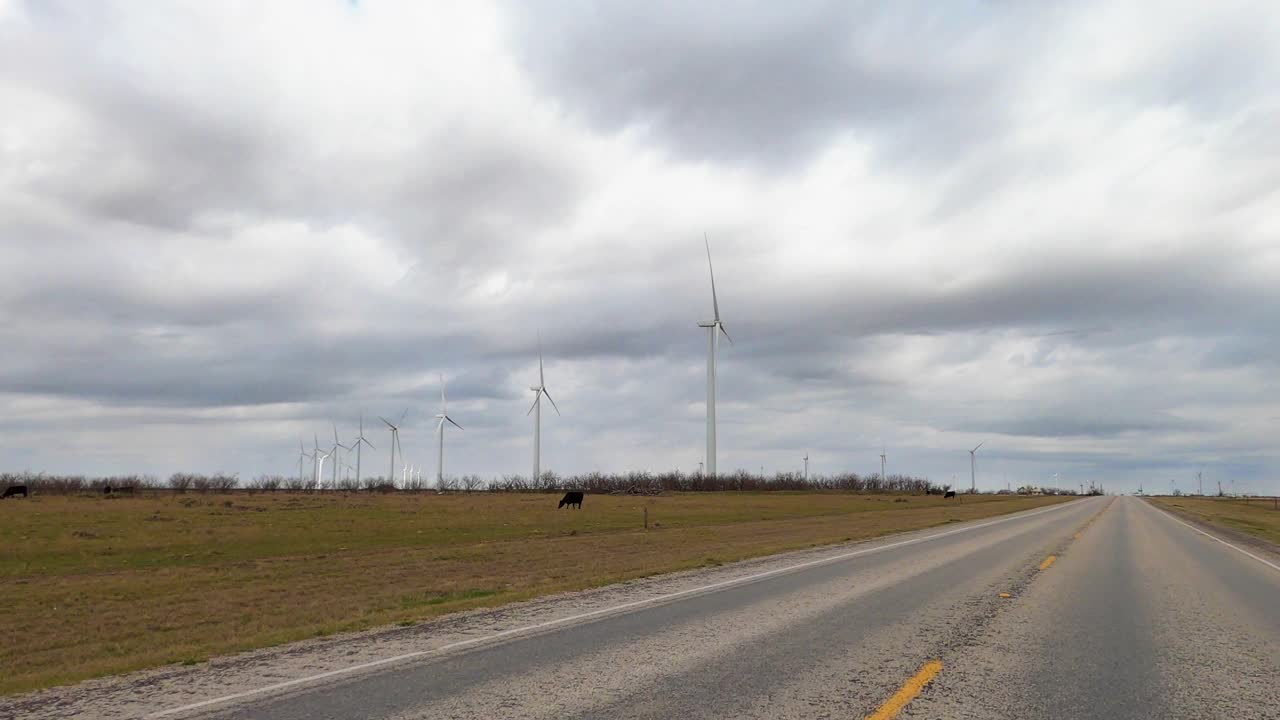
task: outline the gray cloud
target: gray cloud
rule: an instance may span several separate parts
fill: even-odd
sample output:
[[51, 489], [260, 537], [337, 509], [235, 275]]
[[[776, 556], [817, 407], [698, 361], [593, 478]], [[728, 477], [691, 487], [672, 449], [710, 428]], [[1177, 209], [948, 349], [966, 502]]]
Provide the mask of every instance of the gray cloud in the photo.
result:
[[1045, 482], [1053, 474], [1132, 487], [1200, 469], [1262, 490], [1280, 467], [1273, 445], [1276, 411], [1274, 319], [1280, 310], [1270, 219], [1276, 210], [1274, 27], [1245, 13], [1192, 40], [1196, 7], [1165, 8], [1170, 21], [1146, 31], [1088, 6], [1003, 3], [962, 7], [744, 4], [711, 10], [671, 5], [501, 6], [456, 11], [390, 5], [282, 10], [282, 25], [215, 6], [148, 8], [38, 4], [0, 13], [0, 104], [21, 109], [0, 119], [0, 468], [105, 472], [219, 469], [251, 473], [296, 471], [295, 443], [340, 425], [409, 410], [404, 441], [411, 461], [429, 464], [440, 373], [449, 377], [451, 411], [468, 430], [449, 436], [451, 472], [527, 472], [531, 394], [540, 332], [552, 391], [565, 415], [545, 414], [544, 458], [557, 471], [694, 468], [702, 454], [706, 334], [694, 324], [711, 311], [700, 233], [711, 235], [723, 314], [736, 342], [720, 352], [721, 467], [791, 471], [808, 452], [817, 471], [877, 471], [879, 447], [889, 446], [890, 470], [947, 478], [968, 473], [967, 448], [985, 438], [982, 484]]
[[679, 155], [725, 162], [792, 166], [817, 153], [833, 136], [848, 132], [883, 145], [896, 161], [936, 163], [938, 159], [985, 143], [1003, 130], [1018, 68], [1010, 62], [1053, 23], [1050, 5], [1035, 14], [1015, 5], [946, 7], [931, 3], [892, 4], [812, 2], [786, 5], [752, 2], [700, 8], [674, 2], [638, 6], [625, 3], [583, 4], [568, 2], [534, 8], [514, 4], [513, 36], [527, 66], [542, 86], [606, 129], [638, 128]]

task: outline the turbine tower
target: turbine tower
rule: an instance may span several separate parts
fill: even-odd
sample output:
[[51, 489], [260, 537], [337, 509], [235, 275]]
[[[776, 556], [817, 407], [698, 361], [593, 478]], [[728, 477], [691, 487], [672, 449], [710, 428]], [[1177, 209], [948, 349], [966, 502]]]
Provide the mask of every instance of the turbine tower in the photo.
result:
[[372, 449], [377, 449], [363, 435], [363, 415], [361, 414], [359, 422], [359, 433], [357, 438], [354, 443], [357, 455], [356, 468], [356, 487], [359, 488], [361, 484], [361, 444], [367, 445]]
[[314, 474], [313, 482], [317, 491], [322, 490], [321, 481], [324, 461], [331, 455], [321, 451], [318, 444], [318, 435], [313, 435], [314, 447], [315, 445], [313, 466]]
[[438, 437], [437, 489], [442, 488], [443, 480], [444, 431], [446, 421], [454, 425], [460, 430], [464, 429], [450, 417], [447, 412], [447, 401], [444, 376], [441, 374], [441, 413], [436, 416], [439, 420], [437, 428]]
[[534, 421], [533, 466], [533, 481], [535, 485], [540, 479], [540, 398], [545, 395], [550, 402], [558, 415], [560, 415], [558, 408], [546, 388], [544, 373], [544, 365], [539, 336], [538, 346], [539, 366], [539, 382], [537, 386], [533, 386], [529, 389], [535, 392], [535, 400], [526, 415], [533, 413]]
[[306, 453], [303, 441], [299, 440], [300, 450], [300, 454], [298, 459], [299, 463], [299, 483], [305, 483], [304, 468], [304, 459], [310, 457], [314, 459], [314, 455]]
[[709, 247], [709, 242], [704, 233], [704, 241], [707, 253], [713, 300], [713, 317], [711, 321], [699, 322], [698, 326], [708, 329], [709, 344], [707, 394], [706, 463], [707, 473], [713, 478], [717, 476], [716, 459], [716, 423], [715, 404], [716, 382], [716, 364], [719, 333], [723, 333], [732, 345], [732, 340], [721, 321], [714, 281], [714, 274]]
[[809, 476], [809, 456], [807, 452], [803, 459], [804, 463], [804, 479], [807, 483]]
[[971, 494], [976, 492], [976, 452], [986, 441], [982, 441], [970, 451], [971, 457]]
[[882, 452], [880, 455], [881, 464], [882, 468], [881, 477], [881, 483], [887, 483], [886, 468], [886, 456], [887, 448], [882, 447]]
[[[388, 427], [391, 433], [390, 454], [390, 468], [388, 477], [388, 481], [394, 485], [396, 452], [400, 449], [399, 430], [398, 424], [394, 424], [379, 415], [379, 419], [383, 421]], [[402, 415], [398, 422], [402, 423], [407, 413], [407, 408]]]
[[339, 449], [350, 451], [353, 448], [340, 444], [338, 433], [335, 422], [333, 425], [334, 437], [334, 445], [332, 449], [332, 455], [334, 459], [332, 471], [332, 488], [336, 490], [339, 486], [339, 480], [340, 458]]

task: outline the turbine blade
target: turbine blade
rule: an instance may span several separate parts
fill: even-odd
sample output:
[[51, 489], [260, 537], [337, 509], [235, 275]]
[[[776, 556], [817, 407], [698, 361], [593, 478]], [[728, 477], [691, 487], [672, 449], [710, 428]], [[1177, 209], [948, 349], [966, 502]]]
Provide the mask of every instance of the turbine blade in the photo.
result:
[[402, 414], [398, 423], [403, 423], [404, 420], [407, 415], [408, 409], [407, 407], [404, 412]]
[[972, 452], [976, 452], [976, 450], [980, 448], [985, 442], [986, 441], [982, 441], [976, 446], [975, 447]]
[[714, 273], [709, 246], [709, 239], [704, 231], [704, 241], [706, 246], [713, 298], [713, 302], [714, 320], [718, 323], [720, 319], [720, 315], [718, 305], [718, 301], [714, 279]]
[[336, 427], [336, 423], [333, 423], [332, 427], [334, 432], [335, 444], [339, 444], [339, 439], [338, 432]]
[[719, 324], [719, 328], [731, 345], [734, 344], [731, 337], [725, 328], [723, 324]]
[[445, 380], [443, 374], [440, 375], [441, 382], [441, 386], [442, 408], [447, 408], [446, 389], [445, 384]]
[[451, 418], [446, 416], [446, 418], [445, 419], [456, 427], [461, 430], [464, 429], [464, 428]]
[[531, 414], [533, 409], [535, 408], [538, 402], [539, 396], [535, 393], [535, 400], [526, 413], [527, 416]]
[[548, 399], [551, 403], [556, 411], [557, 415], [561, 414], [554, 400], [550, 395], [546, 388], [544, 386], [541, 391]]
[[539, 366], [539, 386], [545, 386], [544, 371], [544, 365], [543, 356], [540, 343], [540, 333], [539, 331], [538, 344]]
[[394, 430], [397, 427], [391, 423], [391, 422], [380, 416], [378, 416], [380, 420], [390, 428]]
[[376, 449], [371, 442], [366, 439], [363, 436], [359, 439], [362, 441], [372, 449]]

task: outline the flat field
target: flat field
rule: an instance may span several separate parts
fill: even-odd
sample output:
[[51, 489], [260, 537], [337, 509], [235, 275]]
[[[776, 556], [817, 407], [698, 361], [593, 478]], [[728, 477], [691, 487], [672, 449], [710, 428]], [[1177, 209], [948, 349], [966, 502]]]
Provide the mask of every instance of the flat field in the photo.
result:
[[[1052, 497], [978, 496], [946, 501], [939, 497], [772, 492], [679, 494], [651, 497], [587, 495], [583, 510], [556, 510], [558, 494], [270, 494], [37, 497], [0, 502], [0, 587], [6, 606], [0, 622], [0, 695], [169, 663], [195, 663], [212, 656], [343, 631], [417, 620], [457, 610], [493, 605], [659, 573], [1019, 511], [1066, 500]], [[642, 527], [647, 508], [650, 528]]]
[[1225, 527], [1256, 536], [1280, 545], [1280, 513], [1272, 498], [1252, 498], [1182, 497], [1165, 496], [1149, 498], [1156, 504], [1166, 509], [1185, 514], [1208, 523]]

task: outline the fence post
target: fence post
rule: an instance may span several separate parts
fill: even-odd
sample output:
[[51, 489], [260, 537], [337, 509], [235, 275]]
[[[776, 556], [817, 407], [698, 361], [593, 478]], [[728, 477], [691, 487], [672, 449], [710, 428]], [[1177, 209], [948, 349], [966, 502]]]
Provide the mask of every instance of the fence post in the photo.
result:
[[646, 505], [644, 508], [644, 528], [647, 530], [649, 526], [648, 519], [648, 509]]

